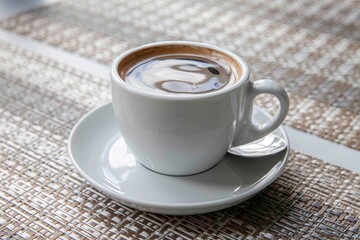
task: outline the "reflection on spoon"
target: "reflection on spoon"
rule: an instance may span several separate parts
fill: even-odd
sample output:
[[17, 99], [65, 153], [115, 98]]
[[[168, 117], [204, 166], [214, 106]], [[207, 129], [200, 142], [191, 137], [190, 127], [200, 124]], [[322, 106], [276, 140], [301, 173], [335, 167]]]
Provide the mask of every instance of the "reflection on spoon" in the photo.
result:
[[277, 135], [273, 134], [269, 134], [269, 135], [257, 140], [243, 145], [231, 147], [228, 151], [229, 153], [240, 156], [249, 157], [256, 158], [254, 157], [259, 157], [276, 154], [277, 153], [283, 150], [287, 147], [285, 140]]

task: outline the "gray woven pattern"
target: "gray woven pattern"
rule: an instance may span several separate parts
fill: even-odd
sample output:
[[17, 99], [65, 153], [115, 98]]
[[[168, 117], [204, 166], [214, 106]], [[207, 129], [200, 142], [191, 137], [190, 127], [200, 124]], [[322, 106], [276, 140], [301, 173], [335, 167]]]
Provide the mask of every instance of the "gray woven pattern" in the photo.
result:
[[[114, 57], [125, 50], [135, 46], [150, 42], [175, 39], [209, 42], [229, 49], [241, 55], [249, 63], [252, 73], [252, 80], [263, 78], [273, 78], [285, 86], [291, 97], [291, 108], [286, 124], [296, 128], [348, 146], [360, 150], [360, 62], [359, 58], [360, 44], [360, 2], [355, 0], [339, 1], [335, 0], [319, 1], [298, 1], [282, 0], [269, 2], [264, 0], [248, 1], [215, 1], [138, 0], [134, 1], [116, 0], [107, 1], [93, 0], [84, 2], [85, 1], [63, 1], [51, 6], [21, 14], [0, 23], [2, 27], [29, 37], [103, 63], [109, 64]], [[273, 99], [267, 97], [263, 97], [256, 102], [262, 106], [266, 106], [275, 112]]]
[[110, 92], [108, 79], [100, 79], [7, 43], [0, 41], [0, 218], [0, 239], [196, 239], [358, 239], [360, 235], [360, 176], [350, 171], [293, 151], [285, 172], [272, 184], [259, 194], [244, 203], [223, 211], [202, 215], [178, 217], [151, 214], [131, 209], [108, 198], [89, 185], [70, 164], [66, 148], [68, 135], [75, 122], [88, 110], [109, 100]]

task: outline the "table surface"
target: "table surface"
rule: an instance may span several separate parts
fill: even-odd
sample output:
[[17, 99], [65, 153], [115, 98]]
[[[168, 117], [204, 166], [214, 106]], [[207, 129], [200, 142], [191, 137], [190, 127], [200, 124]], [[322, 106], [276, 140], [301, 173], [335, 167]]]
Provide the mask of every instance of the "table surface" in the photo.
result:
[[[221, 3], [217, 1], [123, 1], [45, 1], [2, 1], [0, 5], [0, 179], [0, 239], [108, 239], [177, 239], [240, 239], [356, 239], [360, 237], [360, 22], [360, 4], [356, 1], [291, 2], [239, 1], [232, 0]], [[138, 211], [122, 205], [104, 195], [88, 184], [71, 165], [66, 149], [67, 138], [72, 128], [82, 115], [110, 99], [108, 72], [111, 59], [126, 49], [145, 43], [170, 39], [181, 39], [208, 42], [227, 48], [243, 56], [250, 66], [253, 80], [272, 77], [288, 90], [291, 103], [289, 114], [284, 124], [291, 143], [289, 163], [284, 172], [276, 181], [255, 197], [235, 207], [209, 214], [179, 217], [159, 215]], [[263, 96], [257, 99], [256, 104], [274, 113], [277, 105], [271, 97]]]

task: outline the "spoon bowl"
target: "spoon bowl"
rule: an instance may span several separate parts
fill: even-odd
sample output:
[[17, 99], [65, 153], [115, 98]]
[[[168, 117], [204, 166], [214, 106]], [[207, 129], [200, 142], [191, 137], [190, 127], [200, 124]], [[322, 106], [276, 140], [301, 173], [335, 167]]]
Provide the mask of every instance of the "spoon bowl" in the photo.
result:
[[275, 154], [282, 151], [283, 150], [287, 147], [287, 144], [285, 140], [281, 137], [277, 135], [272, 133], [262, 138], [252, 142], [243, 145], [231, 147], [228, 151], [230, 154], [246, 157], [253, 158], [271, 155]]

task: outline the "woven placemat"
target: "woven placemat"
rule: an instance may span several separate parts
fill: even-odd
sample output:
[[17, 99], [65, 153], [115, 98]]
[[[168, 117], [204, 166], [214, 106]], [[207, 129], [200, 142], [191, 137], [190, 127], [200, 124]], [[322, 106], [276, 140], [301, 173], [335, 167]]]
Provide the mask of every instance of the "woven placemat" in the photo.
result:
[[92, 76], [68, 66], [46, 58], [0, 40], [0, 214], [0, 239], [191, 239], [341, 239], [358, 239], [360, 235], [360, 176], [350, 171], [297, 152], [291, 152], [289, 162], [283, 174], [272, 184], [259, 194], [247, 201], [234, 207], [213, 213], [193, 216], [169, 216], [152, 214], [128, 208], [105, 196], [89, 185], [76, 171], [71, 165], [66, 148], [68, 136], [75, 122], [88, 110], [109, 100], [110, 96], [109, 81]]
[[[135, 46], [150, 42], [174, 39], [190, 40], [208, 42], [227, 48], [238, 53], [246, 59], [250, 65], [252, 73], [252, 80], [263, 78], [273, 78], [285, 86], [291, 97], [291, 107], [286, 123], [293, 127], [351, 147], [360, 150], [360, 64], [359, 56], [360, 46], [360, 2], [355, 0], [299, 1], [282, 0], [276, 1], [254, 0], [244, 1], [202, 1], [150, 0], [74, 1], [62, 1], [51, 6], [21, 14], [0, 23], [1, 27], [100, 62], [108, 65], [114, 57], [125, 50]], [[268, 106], [271, 111], [275, 111], [273, 98], [262, 97], [256, 102], [262, 106]]]

